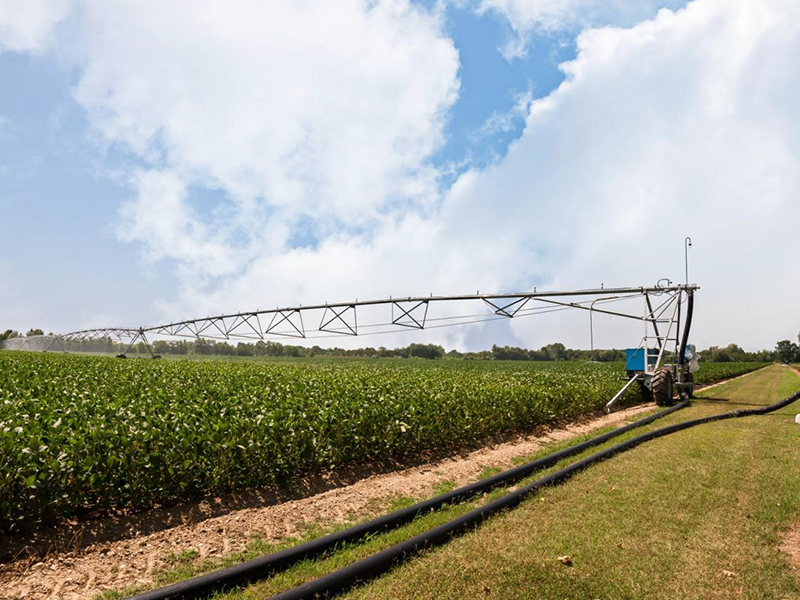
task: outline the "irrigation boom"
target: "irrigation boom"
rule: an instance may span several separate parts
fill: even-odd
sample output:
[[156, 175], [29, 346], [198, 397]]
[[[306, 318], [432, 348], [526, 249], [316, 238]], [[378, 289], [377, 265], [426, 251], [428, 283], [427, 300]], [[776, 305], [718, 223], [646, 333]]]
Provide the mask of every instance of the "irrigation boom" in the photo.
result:
[[[542, 311], [545, 307], [524, 308], [530, 304], [538, 302], [558, 307], [579, 309], [653, 323], [666, 322], [663, 318], [663, 310], [640, 314], [598, 308], [597, 304], [629, 299], [640, 296], [645, 297], [650, 305], [650, 297], [668, 294], [668, 301], [681, 294], [693, 292], [699, 288], [694, 285], [668, 285], [666, 286], [587, 289], [570, 291], [541, 291], [500, 294], [402, 297], [360, 301], [290, 306], [189, 319], [155, 326], [133, 328], [123, 327], [108, 327], [79, 330], [60, 335], [61, 340], [72, 341], [105, 338], [127, 339], [146, 342], [146, 333], [176, 337], [223, 339], [266, 339], [271, 336], [301, 338], [314, 338], [313, 333], [356, 336], [366, 334], [358, 327], [357, 312], [359, 308], [385, 306], [391, 306], [391, 317], [389, 321], [361, 326], [362, 330], [379, 326], [393, 326], [417, 329], [433, 328], [432, 321], [451, 320], [476, 317], [482, 315], [465, 315], [433, 319], [428, 319], [428, 309], [433, 304], [476, 301], [486, 303], [497, 317], [512, 318]], [[315, 312], [322, 313], [319, 326], [313, 329], [306, 328], [303, 317]], [[567, 301], [571, 297], [597, 297], [588, 302]]]
[[[66, 351], [65, 343], [79, 343], [92, 340], [114, 340], [127, 342], [127, 348], [119, 357], [123, 358], [137, 342], [142, 342], [157, 359], [147, 336], [229, 340], [263, 340], [274, 338], [316, 339], [343, 336], [357, 336], [387, 334], [407, 329], [423, 330], [522, 317], [573, 309], [588, 311], [591, 346], [594, 353], [593, 317], [595, 313], [640, 321], [645, 329], [639, 345], [626, 351], [627, 383], [608, 404], [607, 409], [629, 388], [638, 382], [643, 391], [651, 392], [657, 404], [671, 405], [675, 391], [681, 396], [691, 397], [693, 390], [692, 371], [697, 368], [694, 349], [688, 342], [693, 310], [694, 292], [700, 288], [693, 284], [674, 285], [666, 279], [656, 285], [649, 287], [626, 287], [555, 291], [532, 291], [516, 293], [402, 297], [346, 302], [290, 306], [189, 319], [148, 327], [108, 327], [79, 330], [47, 338], [45, 351], [55, 346]], [[482, 313], [432, 316], [429, 309], [435, 305], [477, 303], [490, 310]], [[610, 304], [636, 299], [644, 299], [642, 312], [626, 311]], [[20, 349], [32, 349], [31, 338], [22, 338]], [[364, 313], [384, 319], [364, 324]], [[312, 316], [320, 318], [315, 328], [306, 326]], [[681, 308], [684, 303], [687, 308], [682, 320]], [[674, 342], [674, 351], [666, 350]]]

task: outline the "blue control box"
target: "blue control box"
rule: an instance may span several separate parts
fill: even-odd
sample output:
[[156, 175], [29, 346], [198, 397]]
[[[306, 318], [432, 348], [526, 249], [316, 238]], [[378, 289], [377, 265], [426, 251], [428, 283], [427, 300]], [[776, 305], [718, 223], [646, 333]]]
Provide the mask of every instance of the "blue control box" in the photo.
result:
[[[626, 349], [626, 371], [645, 371], [645, 353], [644, 348], [640, 348], [632, 349]], [[656, 363], [658, 356], [658, 350], [654, 348], [648, 348], [648, 364], [653, 365]]]

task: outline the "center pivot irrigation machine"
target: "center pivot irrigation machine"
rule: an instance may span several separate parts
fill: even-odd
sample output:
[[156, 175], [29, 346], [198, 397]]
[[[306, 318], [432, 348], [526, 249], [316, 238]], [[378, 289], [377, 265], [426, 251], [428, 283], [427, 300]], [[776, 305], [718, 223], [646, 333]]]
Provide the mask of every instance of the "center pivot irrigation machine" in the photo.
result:
[[[38, 349], [69, 349], [91, 340], [112, 340], [128, 342], [127, 350], [118, 356], [123, 359], [136, 343], [144, 344], [154, 358], [158, 357], [153, 351], [147, 336], [260, 341], [278, 338], [318, 339], [345, 336], [377, 335], [412, 329], [423, 330], [530, 316], [550, 312], [576, 309], [588, 311], [592, 354], [594, 350], [594, 313], [641, 321], [645, 330], [637, 347], [626, 350], [626, 384], [606, 405], [607, 411], [631, 387], [638, 384], [644, 394], [652, 394], [653, 401], [662, 406], [673, 404], [675, 395], [686, 399], [694, 395], [693, 372], [698, 366], [694, 347], [688, 344], [696, 285], [674, 285], [668, 280], [661, 280], [654, 287], [607, 288], [566, 291], [538, 291], [509, 294], [485, 294], [396, 298], [290, 307], [205, 317], [150, 327], [86, 329], [39, 340]], [[478, 314], [434, 315], [435, 307], [478, 302], [490, 311]], [[643, 299], [641, 312], [629, 312], [610, 304]], [[31, 338], [24, 338], [15, 344], [17, 349], [35, 349]], [[312, 330], [305, 325], [317, 317], [320, 324]], [[377, 320], [364, 323], [364, 314]]]

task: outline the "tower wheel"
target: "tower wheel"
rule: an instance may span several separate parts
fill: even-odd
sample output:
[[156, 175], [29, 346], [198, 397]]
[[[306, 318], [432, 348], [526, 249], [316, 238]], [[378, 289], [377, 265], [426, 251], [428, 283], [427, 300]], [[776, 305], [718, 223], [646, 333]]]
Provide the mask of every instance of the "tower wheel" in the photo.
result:
[[673, 396], [674, 392], [673, 377], [671, 369], [667, 367], [660, 367], [654, 374], [652, 378], [652, 387], [653, 399], [658, 406], [670, 406], [674, 404]]

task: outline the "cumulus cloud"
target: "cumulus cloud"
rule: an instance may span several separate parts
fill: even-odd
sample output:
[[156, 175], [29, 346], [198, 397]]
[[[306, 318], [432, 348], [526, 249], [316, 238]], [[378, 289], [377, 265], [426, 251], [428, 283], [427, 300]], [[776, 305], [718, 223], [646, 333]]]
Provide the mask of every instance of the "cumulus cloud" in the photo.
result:
[[[465, 173], [447, 193], [439, 210], [423, 219], [415, 216], [385, 221], [367, 236], [332, 237], [319, 247], [254, 260], [246, 275], [218, 288], [220, 306], [226, 298], [257, 298], [267, 283], [295, 298], [326, 299], [354, 290], [374, 290], [377, 295], [434, 291], [510, 290], [533, 287], [563, 288], [649, 284], [662, 277], [683, 281], [683, 236], [693, 236], [689, 277], [703, 286], [698, 296], [694, 341], [702, 345], [735, 341], [752, 348], [771, 347], [777, 339], [793, 335], [798, 327], [795, 296], [800, 292], [799, 242], [794, 232], [800, 213], [795, 197], [800, 181], [800, 74], [794, 59], [800, 51], [800, 8], [789, 2], [700, 0], [677, 12], [663, 11], [655, 18], [629, 28], [588, 29], [578, 39], [578, 57], [564, 66], [568, 78], [555, 92], [532, 103], [524, 133], [498, 164]], [[558, 339], [575, 346], [588, 346], [588, 317], [583, 313], [512, 321], [519, 342], [533, 347]], [[596, 343], [607, 347], [635, 344], [642, 333], [641, 325], [626, 326], [617, 320], [597, 318]]]
[[0, 51], [29, 52], [42, 52], [47, 49], [55, 26], [66, 17], [72, 6], [72, 0], [5, 0], [0, 5]]
[[442, 130], [448, 110], [458, 96], [458, 55], [451, 41], [442, 34], [438, 16], [402, 0], [291, 3], [264, 3], [252, 0], [221, 4], [199, 4], [186, 0], [146, 8], [141, 2], [87, 3], [84, 7], [76, 59], [83, 68], [75, 97], [89, 112], [95, 130], [111, 143], [122, 145], [155, 166], [166, 166], [185, 181], [223, 189], [245, 215], [254, 203], [266, 203], [290, 217], [332, 218], [355, 227], [370, 222], [387, 202], [399, 201], [425, 204], [436, 189], [436, 174], [426, 161], [443, 141]]
[[[490, 230], [500, 230], [505, 219], [493, 210], [485, 211], [487, 195], [502, 198], [504, 211], [526, 227], [529, 236], [551, 249], [561, 247], [563, 252], [550, 258], [551, 286], [566, 288], [601, 284], [646, 283], [661, 275], [682, 281], [684, 235], [693, 236], [692, 278], [703, 285], [698, 304], [697, 337], [707, 343], [744, 340], [753, 347], [767, 347], [798, 329], [795, 297], [800, 290], [796, 257], [800, 244], [792, 232], [800, 218], [796, 195], [800, 178], [800, 90], [796, 57], [800, 49], [800, 5], [779, 0], [768, 2], [698, 0], [679, 12], [661, 11], [656, 18], [631, 27], [586, 30], [578, 39], [579, 57], [564, 66], [568, 78], [554, 93], [533, 103], [525, 132], [499, 166], [473, 177], [457, 197], [460, 213], [472, 214]], [[515, 330], [526, 342], [557, 334], [544, 323], [531, 328], [520, 321]], [[578, 342], [586, 337], [585, 316], [571, 337]], [[612, 335], [606, 345], [625, 343]]]
[[653, 16], [660, 8], [676, 8], [683, 5], [685, 1], [669, 0], [481, 0], [477, 9], [479, 13], [491, 12], [506, 18], [514, 33], [501, 50], [506, 58], [510, 60], [526, 55], [530, 35], [534, 32], [554, 33], [566, 30], [578, 31], [585, 28], [611, 25], [628, 27]]
[[[438, 200], [439, 175], [429, 158], [443, 144], [443, 127], [459, 90], [457, 50], [442, 31], [441, 15], [400, 0], [295, 3], [243, 0], [222, 4], [183, 1], [154, 5], [133, 1], [81, 4], [62, 34], [61, 58], [79, 68], [75, 99], [86, 109], [95, 137], [134, 156], [142, 166], [129, 182], [135, 193], [121, 210], [120, 239], [142, 244], [146, 260], [174, 260], [188, 286], [203, 285], [242, 270], [258, 257], [289, 251], [300, 229], [304, 243], [312, 244], [340, 230], [371, 231], [394, 209], [428, 211]], [[193, 190], [208, 189], [218, 191], [216, 204], [198, 209]]]
[[[398, 0], [301, 5], [240, 2], [223, 10], [203, 5], [174, 3], [144, 10], [139, 3], [85, 4], [69, 51], [80, 72], [76, 94], [98, 135], [136, 157], [142, 166], [131, 179], [132, 197], [122, 210], [121, 238], [143, 244], [149, 260], [174, 260], [181, 272], [180, 291], [160, 304], [164, 318], [268, 306], [418, 294], [645, 284], [664, 276], [680, 281], [683, 276], [683, 237], [692, 235], [691, 278], [700, 284], [695, 342], [702, 345], [735, 341], [750, 347], [767, 347], [797, 330], [796, 296], [800, 290], [797, 189], [800, 182], [800, 6], [789, 0], [697, 0], [678, 12], [666, 10], [634, 26], [589, 28], [577, 37], [578, 58], [563, 66], [567, 80], [548, 97], [520, 101], [527, 122], [523, 134], [495, 164], [463, 173], [449, 190], [439, 190], [439, 174], [429, 160], [442, 141], [444, 123], [458, 93], [458, 53], [443, 31], [441, 16]], [[535, 346], [557, 340], [576, 346], [588, 346], [588, 319], [582, 314], [511, 322], [520, 343]], [[598, 345], [634, 345], [641, 332], [598, 319]], [[578, 3], [552, 3], [554, 16], [593, 11]], [[464, 345], [465, 333], [439, 331], [424, 339]], [[192, 192], [197, 188], [217, 190], [221, 199], [209, 209]], [[542, 16], [526, 21], [520, 16], [519, 29], [556, 26]], [[522, 10], [527, 4], [486, 2], [486, 10]]]
[[174, 259], [183, 266], [195, 272], [215, 277], [234, 274], [241, 261], [235, 248], [228, 241], [230, 236], [226, 234], [224, 223], [216, 223], [211, 227], [198, 217], [186, 200], [188, 191], [181, 177], [170, 171], [142, 171], [133, 175], [133, 184], [137, 190], [137, 196], [122, 206], [118, 232], [121, 240], [143, 242], [148, 260]]

